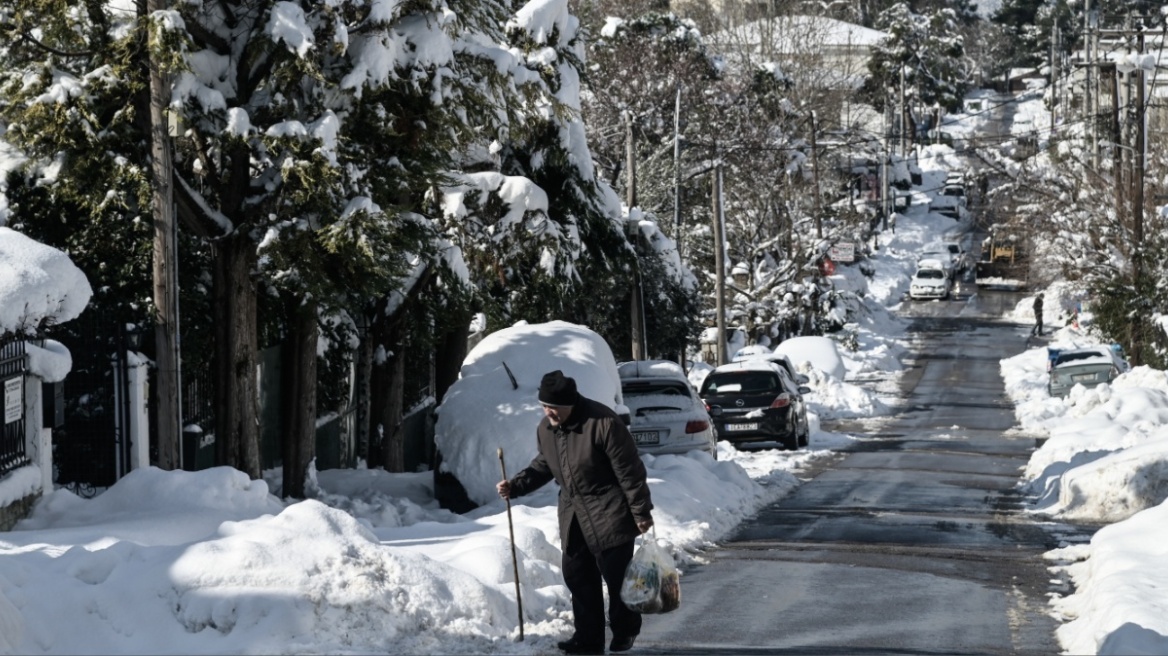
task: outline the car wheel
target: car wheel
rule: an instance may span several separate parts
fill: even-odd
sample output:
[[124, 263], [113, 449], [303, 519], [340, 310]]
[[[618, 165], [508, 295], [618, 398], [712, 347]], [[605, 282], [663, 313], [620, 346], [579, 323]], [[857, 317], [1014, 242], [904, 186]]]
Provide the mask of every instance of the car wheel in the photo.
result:
[[800, 437], [798, 440], [798, 446], [803, 447], [809, 447], [809, 431], [810, 433], [809, 425], [804, 421], [804, 428]]

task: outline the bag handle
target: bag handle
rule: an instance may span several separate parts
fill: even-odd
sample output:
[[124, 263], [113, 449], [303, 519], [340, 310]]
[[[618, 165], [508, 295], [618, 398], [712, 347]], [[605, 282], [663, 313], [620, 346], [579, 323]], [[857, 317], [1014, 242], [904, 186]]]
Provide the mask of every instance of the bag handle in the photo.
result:
[[652, 539], [653, 543], [657, 545], [657, 538], [655, 532], [655, 524], [650, 527], [650, 529], [639, 536], [642, 540], [642, 544], [647, 544], [650, 539]]

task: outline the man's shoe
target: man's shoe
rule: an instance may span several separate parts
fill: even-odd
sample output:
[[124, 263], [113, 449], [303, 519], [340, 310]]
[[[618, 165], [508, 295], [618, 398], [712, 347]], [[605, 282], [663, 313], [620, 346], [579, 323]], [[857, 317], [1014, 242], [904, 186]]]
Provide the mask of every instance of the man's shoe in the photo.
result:
[[613, 652], [622, 652], [630, 650], [633, 646], [636, 638], [636, 634], [631, 636], [623, 636], [625, 637], [614, 636], [609, 646], [609, 650]]
[[599, 656], [605, 654], [603, 644], [595, 645], [590, 645], [580, 642], [574, 637], [568, 640], [558, 642], [557, 647], [566, 654], [581, 655], [594, 655]]

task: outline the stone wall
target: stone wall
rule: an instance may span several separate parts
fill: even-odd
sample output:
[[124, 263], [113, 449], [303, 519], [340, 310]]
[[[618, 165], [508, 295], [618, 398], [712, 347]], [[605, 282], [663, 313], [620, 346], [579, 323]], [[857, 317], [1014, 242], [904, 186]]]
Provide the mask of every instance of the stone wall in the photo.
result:
[[20, 519], [27, 517], [32, 511], [34, 505], [41, 495], [41, 491], [37, 491], [0, 508], [0, 531], [10, 531]]

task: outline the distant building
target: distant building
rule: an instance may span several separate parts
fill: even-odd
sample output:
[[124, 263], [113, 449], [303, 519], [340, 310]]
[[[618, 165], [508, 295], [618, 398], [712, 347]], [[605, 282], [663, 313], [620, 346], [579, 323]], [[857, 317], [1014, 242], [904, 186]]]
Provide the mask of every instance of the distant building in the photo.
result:
[[867, 79], [872, 48], [888, 37], [887, 33], [827, 17], [802, 15], [770, 17], [751, 21], [714, 33], [707, 38], [711, 48], [733, 65], [747, 71], [765, 63], [773, 63], [790, 79], [800, 98], [824, 106], [839, 107], [839, 119], [830, 122], [842, 127], [865, 130], [877, 135], [883, 131], [883, 117], [870, 106], [855, 102], [855, 93]]

